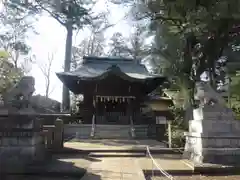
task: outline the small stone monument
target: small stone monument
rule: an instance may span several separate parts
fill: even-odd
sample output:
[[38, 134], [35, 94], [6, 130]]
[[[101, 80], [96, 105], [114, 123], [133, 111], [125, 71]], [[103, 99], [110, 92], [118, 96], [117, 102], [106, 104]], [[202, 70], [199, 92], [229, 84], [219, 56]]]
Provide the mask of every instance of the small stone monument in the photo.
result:
[[185, 132], [186, 141], [185, 148], [183, 156], [191, 160], [196, 165], [207, 163], [217, 164], [234, 165], [239, 164], [240, 160], [240, 121], [235, 120], [234, 115], [232, 110], [225, 105], [224, 100], [220, 95], [216, 92], [205, 82], [200, 82], [196, 87], [197, 90], [196, 97], [200, 102], [199, 107], [193, 110], [193, 120], [189, 120], [189, 132]]
[[25, 170], [23, 169], [27, 164], [44, 160], [44, 144], [42, 134], [41, 136], [42, 126], [41, 121], [31, 115], [35, 112], [31, 105], [30, 101], [29, 101], [35, 89], [34, 90], [35, 81], [33, 77], [29, 76], [25, 76], [15, 85], [3, 96], [3, 103], [0, 108], [0, 168], [0, 173], [14, 173]]

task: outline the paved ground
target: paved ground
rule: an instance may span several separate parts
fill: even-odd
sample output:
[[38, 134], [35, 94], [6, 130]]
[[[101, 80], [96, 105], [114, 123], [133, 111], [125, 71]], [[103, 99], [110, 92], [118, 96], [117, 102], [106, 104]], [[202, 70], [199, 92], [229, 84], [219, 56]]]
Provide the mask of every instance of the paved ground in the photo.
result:
[[[240, 178], [240, 176], [206, 176], [194, 175], [192, 176], [175, 176], [173, 180], [239, 180]], [[169, 179], [162, 177], [155, 177], [150, 180], [169, 180]]]
[[[151, 171], [153, 166], [151, 160], [146, 157], [99, 157], [99, 158], [80, 155], [78, 154], [69, 154], [67, 155], [60, 155], [54, 156], [52, 161], [44, 168], [50, 171], [55, 172], [58, 176], [45, 177], [41, 176], [16, 176], [0, 177], [0, 180], [33, 180], [31, 179], [40, 180], [129, 180], [133, 180], [137, 179], [140, 180], [144, 180], [143, 174], [143, 170]], [[145, 148], [147, 145], [154, 149], [161, 148], [165, 146], [157, 141], [151, 140], [142, 141], [130, 140], [84, 140], [80, 142], [73, 141], [65, 143], [65, 147], [81, 150], [97, 150], [122, 149]], [[165, 171], [170, 172], [176, 170], [190, 171], [193, 169], [182, 160], [180, 155], [173, 154], [171, 155], [163, 154], [165, 155], [153, 155], [155, 160]], [[240, 180], [240, 176], [204, 176], [194, 175], [192, 176], [174, 176], [174, 180], [189, 180], [187, 179], [196, 180]], [[169, 180], [165, 177], [161, 177], [157, 176], [159, 177], [147, 178], [147, 180]], [[72, 177], [65, 175], [60, 174], [65, 172], [78, 173], [77, 176]], [[83, 175], [86, 169], [87, 173]]]
[[93, 163], [91, 165], [88, 169], [86, 175], [80, 180], [136, 180], [134, 179], [141, 180], [145, 180], [144, 174], [139, 166], [136, 158], [101, 158], [102, 161]]
[[[155, 160], [160, 166], [160, 168], [164, 168], [162, 169], [167, 172], [183, 170], [183, 171], [187, 171], [191, 172], [192, 168], [192, 167], [187, 164], [183, 159], [182, 161], [181, 155], [172, 154], [174, 155], [172, 155], [166, 154], [164, 155], [153, 155]], [[201, 175], [181, 176], [172, 175], [173, 179], [174, 180], [189, 180], [187, 179], [194, 180], [240, 180], [240, 175], [233, 175], [225, 176], [223, 175], [219, 176], [215, 175], [209, 176]], [[146, 158], [142, 157], [144, 158], [139, 158], [139, 164], [142, 169], [151, 171], [151, 170], [153, 166], [156, 170], [157, 169], [156, 166], [153, 165], [151, 160], [148, 158]], [[147, 180], [169, 180], [169, 178], [163, 176], [161, 177], [157, 176], [155, 177], [146, 177]]]
[[[192, 167], [188, 166], [188, 164], [187, 164], [182, 160], [181, 155], [175, 154], [166, 154], [162, 155], [153, 155], [153, 157], [156, 163], [160, 165], [160, 168], [164, 169], [165, 171], [182, 170], [191, 172], [192, 171]], [[156, 165], [152, 163], [152, 160], [148, 157], [142, 157], [138, 159], [140, 166], [140, 167], [145, 170], [152, 170], [152, 168], [157, 169]]]
[[[203, 176], [195, 175], [193, 176], [180, 176], [174, 177], [174, 180], [208, 180], [239, 180], [240, 178], [240, 176]], [[71, 177], [59, 177], [55, 178], [51, 177], [47, 178], [48, 177], [35, 177], [27, 176], [29, 177], [19, 176], [14, 176], [10, 177], [10, 175], [8, 178], [4, 179], [1, 178], [1, 180], [35, 180], [82, 180], [80, 177], [80, 179], [76, 177], [75, 178]], [[169, 180], [169, 179], [162, 177], [156, 177], [149, 179], [150, 180]], [[98, 180], [102, 180], [100, 179], [95, 179]], [[134, 179], [133, 179], [131, 180], [136, 180]], [[90, 178], [89, 180], [91, 180]]]
[[167, 146], [163, 143], [159, 142], [155, 140], [149, 140], [151, 139], [145, 140], [125, 140], [105, 139], [101, 139], [97, 140], [91, 139], [85, 139], [81, 140], [77, 139], [72, 139], [71, 141], [64, 143], [64, 146], [68, 148], [71, 148], [85, 150], [102, 150], [107, 149], [105, 150], [114, 149], [146, 149], [146, 146], [149, 146], [150, 149], [157, 149], [166, 147]]

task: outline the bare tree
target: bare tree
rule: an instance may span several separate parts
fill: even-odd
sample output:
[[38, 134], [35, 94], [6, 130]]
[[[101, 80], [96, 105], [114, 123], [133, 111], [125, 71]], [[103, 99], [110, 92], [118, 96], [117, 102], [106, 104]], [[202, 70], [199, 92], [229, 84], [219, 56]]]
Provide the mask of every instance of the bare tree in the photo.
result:
[[52, 66], [54, 58], [54, 53], [49, 53], [48, 56], [47, 62], [43, 63], [36, 63], [41, 71], [44, 77], [45, 81], [45, 95], [47, 99], [51, 93], [52, 92], [54, 88], [50, 89], [51, 81]]

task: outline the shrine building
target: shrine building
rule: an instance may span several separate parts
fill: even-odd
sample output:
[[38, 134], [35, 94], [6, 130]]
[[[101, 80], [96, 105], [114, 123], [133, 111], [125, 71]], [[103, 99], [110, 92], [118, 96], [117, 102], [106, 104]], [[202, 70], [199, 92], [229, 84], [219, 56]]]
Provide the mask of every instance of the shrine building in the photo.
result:
[[[167, 110], [166, 106], [164, 110], [160, 109], [158, 113], [155, 112], [158, 111], [156, 104], [157, 100], [149, 97], [149, 94], [153, 92], [157, 87], [161, 91], [167, 81], [166, 77], [151, 74], [147, 71], [146, 67], [135, 60], [131, 59], [100, 57], [83, 57], [83, 60], [78, 69], [74, 71], [68, 72], [57, 73], [58, 78], [60, 79], [67, 88], [75, 94], [79, 94], [83, 95], [83, 100], [80, 109], [80, 113], [82, 116], [82, 124], [88, 124], [92, 126], [91, 136], [95, 136], [98, 127], [105, 126], [112, 128], [117, 125], [129, 130], [130, 137], [137, 137], [137, 127], [142, 126], [146, 128], [146, 133], [150, 132], [157, 132], [152, 130], [152, 128], [156, 129], [156, 116]], [[153, 111], [152, 118], [149, 118], [144, 111], [145, 106], [151, 107], [154, 106]], [[164, 113], [163, 116], [167, 116]]]

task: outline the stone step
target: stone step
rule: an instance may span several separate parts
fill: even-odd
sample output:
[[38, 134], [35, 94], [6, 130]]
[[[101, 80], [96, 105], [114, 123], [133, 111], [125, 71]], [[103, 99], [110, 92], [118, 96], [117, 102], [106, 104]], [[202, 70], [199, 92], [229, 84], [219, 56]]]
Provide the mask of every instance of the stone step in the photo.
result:
[[130, 130], [130, 127], [126, 128], [102, 128], [96, 127], [96, 129], [103, 130], [113, 130], [111, 131], [118, 130]]
[[102, 133], [104, 134], [99, 133], [95, 133], [95, 135], [93, 136], [98, 137], [110, 139], [113, 139], [119, 137], [130, 137], [129, 133], [122, 134], [118, 133], [113, 134], [115, 135], [112, 134], [112, 135], [108, 133], [106, 134]]
[[95, 135], [101, 135], [114, 136], [122, 136], [120, 135], [124, 136], [129, 134], [129, 132], [116, 132], [115, 130], [114, 134], [109, 132], [95, 132]]
[[101, 132], [106, 131], [110, 132], [121, 131], [123, 132], [130, 131], [130, 129], [105, 129], [97, 128], [94, 130], [99, 131], [103, 131]]
[[147, 155], [143, 152], [137, 152], [139, 153], [135, 152], [136, 153], [132, 152], [93, 152], [88, 155], [91, 157], [144, 157]]
[[96, 128], [95, 131], [104, 132], [128, 132], [131, 130], [129, 129], [125, 130], [127, 129], [102, 129]]
[[119, 139], [123, 138], [121, 139], [131, 138], [129, 132], [130, 134], [130, 126], [128, 125], [96, 125], [94, 138], [102, 138], [115, 139], [115, 138]]
[[104, 131], [114, 131], [112, 132], [117, 131], [130, 131], [130, 128], [126, 129], [105, 129], [99, 128], [95, 128], [95, 130], [97, 130], [101, 131], [99, 130]]
[[114, 132], [114, 134], [109, 132], [95, 132], [95, 135], [104, 135], [113, 136], [117, 136], [124, 135], [122, 136], [127, 135], [130, 133], [128, 132], [123, 132], [125, 133], [121, 132]]

